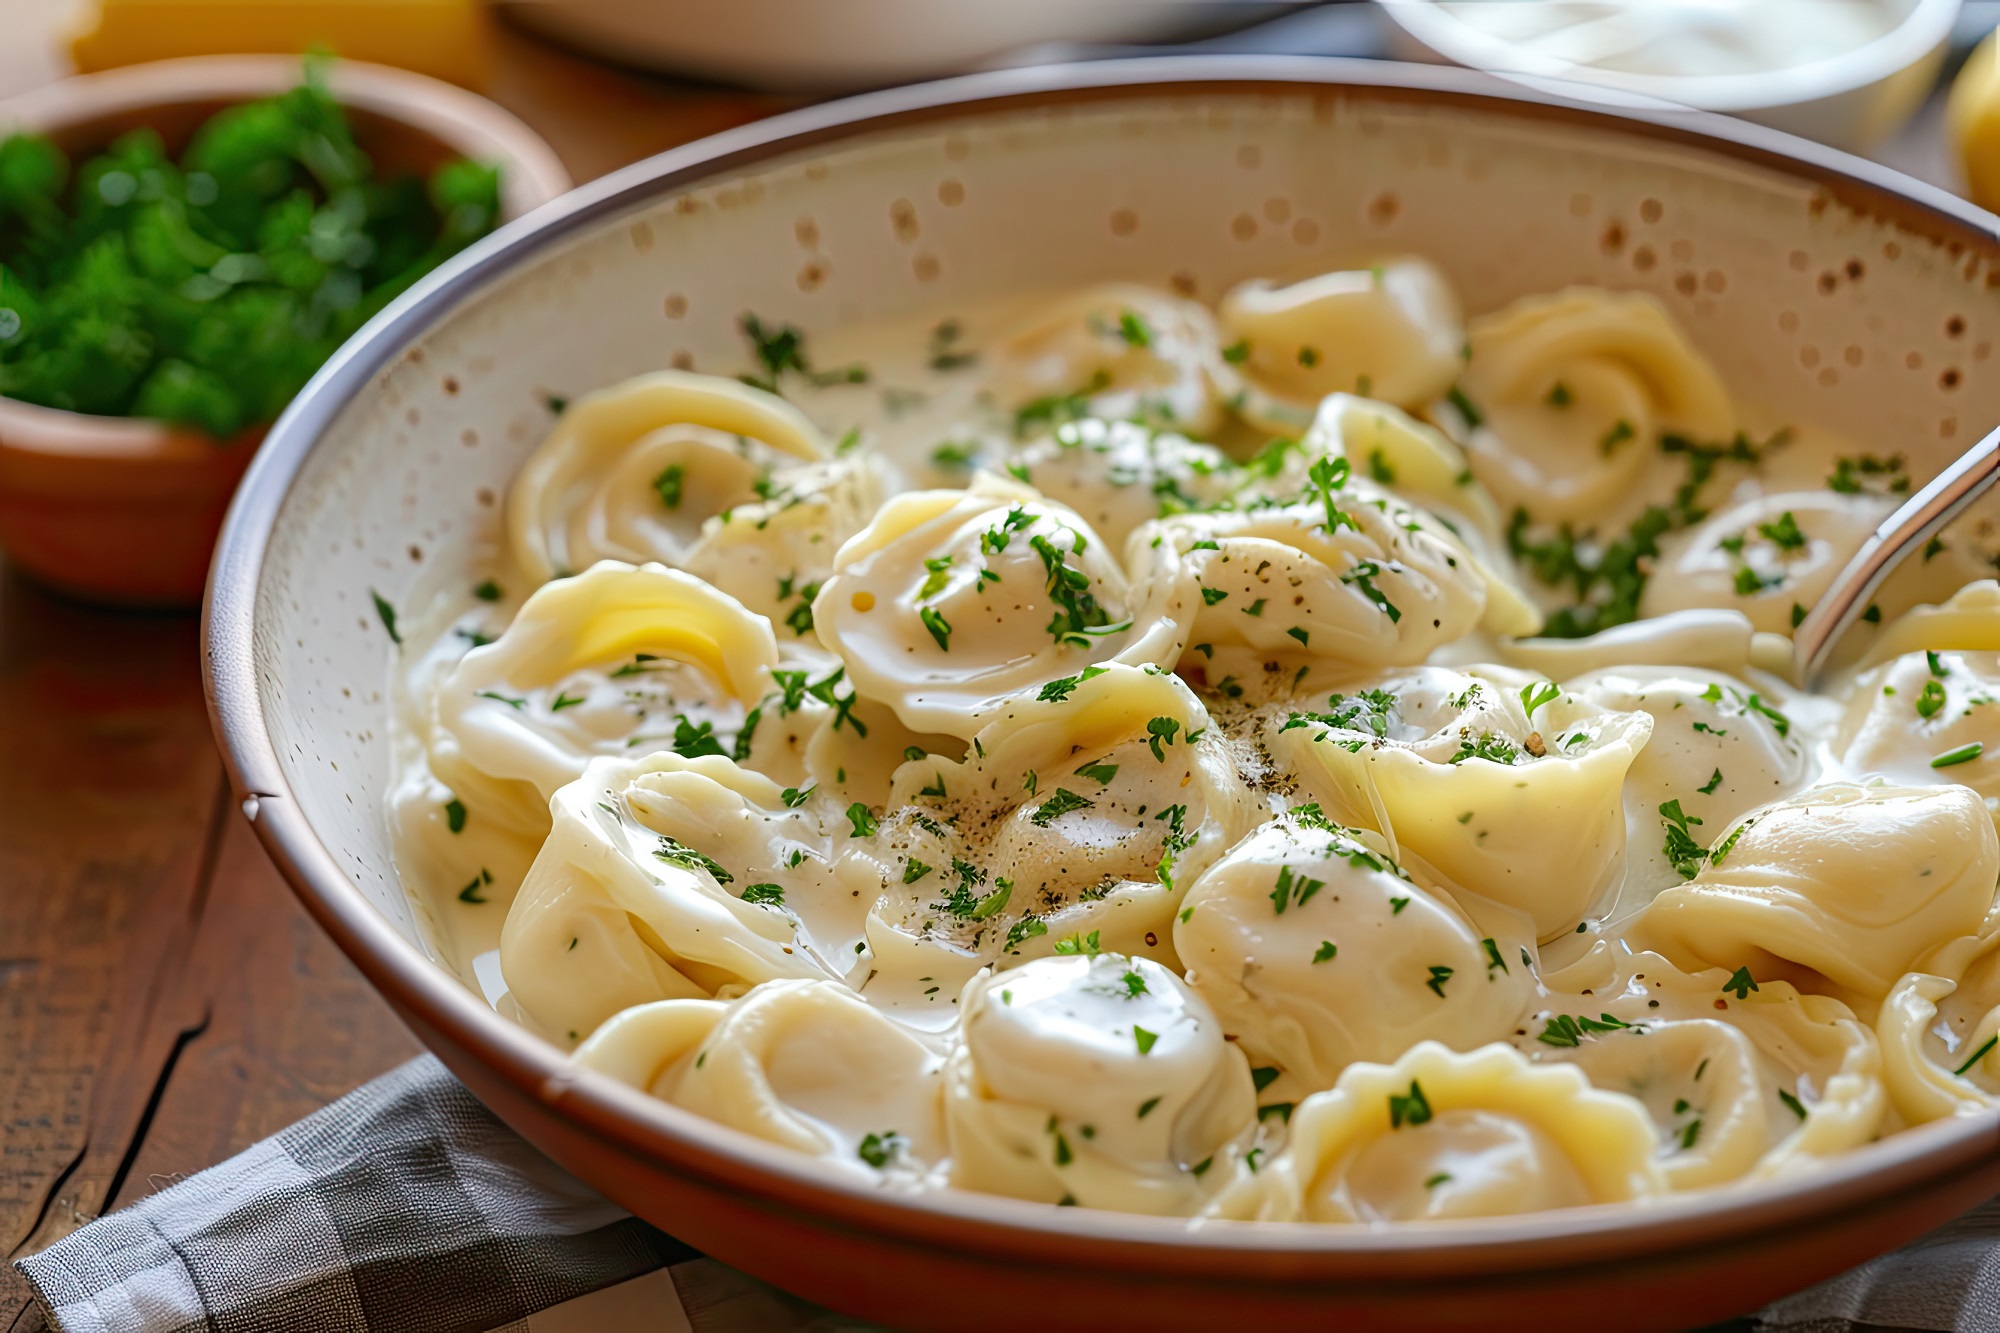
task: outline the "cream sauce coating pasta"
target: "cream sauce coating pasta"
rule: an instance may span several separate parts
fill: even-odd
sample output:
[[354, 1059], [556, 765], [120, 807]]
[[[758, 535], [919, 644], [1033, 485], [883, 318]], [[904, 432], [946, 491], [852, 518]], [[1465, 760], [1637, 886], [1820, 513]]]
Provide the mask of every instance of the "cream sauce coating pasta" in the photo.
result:
[[664, 370], [576, 396], [520, 469], [480, 565], [401, 608], [386, 814], [401, 875], [439, 956], [499, 1010], [608, 1076], [872, 1189], [969, 1189], [1048, 1205], [1376, 1228], [1644, 1200], [1809, 1173], [1906, 1126], [2000, 1107], [2000, 597], [1988, 524], [1958, 523], [1885, 586], [1820, 695], [1777, 676], [1798, 617], [1923, 471], [1890, 447], [1771, 418], [1650, 295], [1578, 287], [1468, 314], [1435, 263], [1393, 254], [1374, 265], [1240, 282], [1215, 306], [1134, 282], [1047, 293], [869, 330], [813, 332], [748, 317], [739, 377]]

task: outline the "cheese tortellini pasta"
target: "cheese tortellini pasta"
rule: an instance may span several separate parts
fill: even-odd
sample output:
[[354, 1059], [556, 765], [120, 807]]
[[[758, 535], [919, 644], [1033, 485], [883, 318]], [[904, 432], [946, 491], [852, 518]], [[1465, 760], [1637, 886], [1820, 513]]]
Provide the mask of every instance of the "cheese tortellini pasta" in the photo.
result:
[[982, 977], [968, 986], [963, 1004], [963, 1036], [948, 1071], [947, 1112], [954, 1185], [1049, 1202], [1186, 1216], [1228, 1172], [1216, 1159], [1247, 1145], [1258, 1119], [1251, 1070], [1207, 1005], [1172, 972], [1147, 959], [1104, 954], [1040, 958], [1008, 972]]
[[1469, 324], [1467, 361], [1453, 403], [1476, 474], [1503, 506], [1558, 520], [1585, 519], [1622, 505], [1659, 460], [1653, 443], [1665, 435], [1707, 444], [1727, 444], [1736, 431], [1736, 414], [1718, 377], [1653, 297], [1578, 288], [1549, 296], [1530, 297]]
[[869, 526], [842, 547], [813, 607], [820, 640], [842, 658], [857, 694], [889, 705], [911, 730], [971, 737], [1008, 698], [1100, 662], [1171, 666], [1186, 640], [1190, 595], [1164, 558], [1129, 574], [1109, 545], [1072, 511], [1016, 484], [987, 478], [965, 491], [927, 491], [902, 494], [886, 503]]
[[1327, 273], [1285, 287], [1255, 280], [1233, 289], [1223, 298], [1219, 313], [1228, 356], [1240, 365], [1256, 391], [1250, 411], [1274, 428], [1297, 428], [1313, 416], [1314, 405], [1331, 394], [1348, 393], [1414, 409], [1445, 392], [1461, 368], [1466, 335], [1456, 296], [1437, 267], [1421, 259], [1405, 258], [1365, 268]]
[[1392, 1064], [1350, 1064], [1333, 1089], [1311, 1096], [1292, 1113], [1291, 1146], [1256, 1175], [1248, 1176], [1218, 1202], [1220, 1215], [1278, 1220], [1374, 1223], [1490, 1217], [1652, 1197], [1664, 1191], [1651, 1122], [1636, 1098], [1595, 1088], [1573, 1067], [1534, 1064], [1506, 1045], [1492, 1044], [1461, 1054], [1435, 1042], [1421, 1042]]
[[806, 331], [745, 313], [746, 357], [688, 343], [727, 376], [664, 370], [575, 396], [525, 459], [470, 568], [374, 601], [395, 656], [387, 818], [398, 866], [431, 946], [494, 1009], [572, 1054], [581, 1078], [610, 1078], [872, 1189], [977, 1191], [1048, 1206], [1375, 1228], [1649, 1200], [1799, 1176], [1915, 1124], [2000, 1109], [2000, 598], [1988, 524], [1956, 523], [1884, 586], [1818, 694], [1779, 677], [1789, 634], [1868, 534], [1938, 461], [1780, 421], [1732, 387], [1652, 295], [1580, 287], [1465, 312], [1441, 262], [1395, 257], [1323, 275], [1241, 275], [1217, 303], [1131, 281], [1032, 295], [869, 330]]

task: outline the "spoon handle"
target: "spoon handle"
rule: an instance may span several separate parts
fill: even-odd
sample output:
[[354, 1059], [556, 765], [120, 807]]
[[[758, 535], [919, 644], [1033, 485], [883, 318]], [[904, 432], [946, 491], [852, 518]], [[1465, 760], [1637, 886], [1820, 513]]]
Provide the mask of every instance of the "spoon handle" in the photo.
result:
[[1896, 566], [1921, 543], [1927, 542], [2000, 479], [2000, 429], [1995, 429], [1967, 451], [1884, 520], [1860, 548], [1797, 627], [1793, 637], [1793, 654], [1799, 683], [1810, 689], [1841, 636], [1855, 621]]

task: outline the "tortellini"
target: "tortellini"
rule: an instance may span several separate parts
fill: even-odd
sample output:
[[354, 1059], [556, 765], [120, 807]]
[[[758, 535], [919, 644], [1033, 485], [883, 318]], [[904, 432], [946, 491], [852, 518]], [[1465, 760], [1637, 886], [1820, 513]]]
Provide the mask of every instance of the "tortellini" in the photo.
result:
[[1920, 1124], [1954, 1115], [1972, 1114], [2000, 1104], [2000, 956], [2000, 934], [1989, 928], [1980, 935], [1951, 942], [1923, 961], [1921, 969], [1905, 974], [1883, 1002], [1876, 1024], [1881, 1043], [1886, 1085], [1897, 1112], [1909, 1123]]
[[1204, 307], [1143, 286], [1111, 284], [1087, 289], [1049, 305], [1007, 333], [989, 355], [994, 365], [985, 388], [1015, 419], [1017, 433], [1069, 417], [1127, 418], [1162, 428], [1205, 434], [1219, 423], [1224, 388], [1236, 380], [1219, 353], [1213, 318]]
[[1793, 794], [1809, 780], [1808, 753], [1789, 716], [1742, 681], [1717, 673], [1661, 667], [1634, 667], [1602, 671], [1571, 679], [1568, 689], [1597, 705], [1620, 712], [1644, 712], [1654, 720], [1651, 738], [1632, 763], [1625, 782], [1627, 845], [1625, 884], [1619, 911], [1637, 910], [1652, 892], [1692, 877], [1700, 866], [1702, 849], [1737, 819], [1756, 808]]
[[902, 494], [886, 503], [869, 527], [843, 546], [813, 606], [818, 635], [845, 663], [849, 679], [860, 696], [888, 704], [911, 730], [971, 738], [1007, 699], [1100, 662], [1172, 666], [1185, 641], [1192, 597], [1164, 559], [1129, 576], [1107, 544], [1075, 513], [1020, 486], [989, 478], [964, 491], [931, 491]]
[[1878, 1002], [1934, 945], [1978, 930], [1994, 901], [1996, 880], [2000, 880], [2000, 844], [1983, 802], [1966, 787], [1905, 788], [1829, 782], [1748, 815], [1723, 832], [1702, 856], [1703, 866], [1690, 882], [1661, 892], [1634, 923], [1634, 936], [1677, 962], [1745, 969], [1751, 978], [1787, 977], [1809, 986], [1817, 977]]
[[943, 1055], [922, 1037], [885, 1016], [846, 987], [828, 981], [794, 980], [762, 983], [731, 1004], [670, 1000], [628, 1010], [610, 1021], [576, 1053], [579, 1063], [611, 1074], [711, 1120], [879, 1181], [907, 1186], [919, 1184], [946, 1155]]
[[963, 1003], [963, 1035], [948, 1068], [947, 1116], [953, 1185], [1034, 1200], [1186, 1216], [1229, 1171], [1219, 1159], [1248, 1141], [1258, 1119], [1250, 1067], [1203, 1000], [1169, 970], [1147, 959], [1099, 953], [1041, 958], [1004, 973], [982, 976], [967, 987]]
[[1535, 993], [1532, 965], [1520, 935], [1490, 936], [1445, 895], [1414, 883], [1393, 861], [1379, 837], [1294, 815], [1265, 825], [1237, 845], [1190, 887], [1175, 929], [1175, 945], [1191, 981], [1246, 1050], [1294, 1075], [1308, 1089], [1330, 1088], [1341, 1069], [1357, 1061], [1389, 1062], [1422, 1039], [1465, 1048], [1507, 1036]]
[[1296, 452], [1286, 454], [1286, 478], [1295, 490], [1309, 483], [1306, 468], [1311, 459], [1335, 454], [1348, 460], [1352, 469], [1429, 512], [1466, 546], [1478, 567], [1486, 588], [1487, 604], [1483, 627], [1500, 635], [1535, 635], [1543, 626], [1543, 616], [1511, 577], [1502, 519], [1490, 495], [1471, 473], [1462, 449], [1436, 429], [1385, 403], [1340, 393], [1325, 399]]
[[1593, 1088], [1580, 1070], [1531, 1062], [1510, 1047], [1492, 1043], [1463, 1055], [1435, 1042], [1421, 1042], [1391, 1064], [1360, 1063], [1348, 1066], [1333, 1089], [1308, 1097], [1291, 1115], [1291, 1144], [1284, 1153], [1224, 1194], [1215, 1211], [1224, 1216], [1327, 1222], [1378, 1223], [1491, 1217], [1653, 1197], [1664, 1191], [1651, 1120], [1634, 1097]]
[[1547, 978], [1554, 995], [1522, 1030], [1518, 1042], [1535, 1058], [1575, 1063], [1599, 1087], [1632, 1095], [1644, 1105], [1655, 1124], [1661, 1170], [1672, 1189], [1696, 1188], [1745, 1178], [1788, 1174], [1804, 1163], [1865, 1143], [1879, 1130], [1886, 1108], [1879, 1050], [1872, 1032], [1838, 999], [1800, 993], [1783, 981], [1750, 986], [1720, 969], [1686, 974], [1658, 954], [1628, 952], [1609, 941], [1599, 941], [1584, 959]]
[[1473, 320], [1468, 329], [1469, 353], [1455, 401], [1474, 472], [1506, 510], [1524, 509], [1537, 519], [1594, 521], [1629, 500], [1655, 457], [1659, 437], [1672, 433], [1706, 445], [1728, 444], [1737, 429], [1735, 412], [1715, 371], [1687, 340], [1653, 296], [1576, 287], [1558, 294], [1524, 298], [1502, 311]]
[[1461, 672], [1441, 667], [1422, 667], [1374, 679], [1371, 687], [1330, 696], [1325, 708], [1281, 711], [1269, 723], [1269, 743], [1336, 820], [1382, 833], [1402, 860], [1438, 882], [1523, 912], [1543, 939], [1568, 930], [1612, 887], [1626, 845], [1622, 795], [1626, 773], [1651, 736], [1654, 721], [1647, 713], [1608, 711], [1553, 683], [1494, 667]]
[[655, 1000], [701, 998], [779, 978], [845, 978], [867, 905], [833, 875], [833, 841], [814, 810], [797, 806], [775, 783], [720, 756], [655, 755], [636, 761], [594, 759], [580, 780], [561, 789], [553, 803], [554, 826], [509, 909], [500, 944], [500, 963], [513, 998], [527, 1016], [554, 1038], [575, 1044], [618, 1011]]
[[580, 575], [545, 585], [530, 596], [499, 640], [471, 650], [440, 682], [435, 697], [429, 758], [432, 770], [478, 818], [536, 833], [547, 827], [547, 803], [559, 787], [580, 777], [590, 756], [669, 748], [683, 753], [719, 752], [755, 743], [747, 718], [769, 686], [768, 673], [778, 661], [771, 625], [699, 579], [655, 565], [636, 567], [605, 561]]
[[783, 643], [808, 638], [813, 630], [811, 606], [840, 546], [866, 526], [882, 499], [882, 480], [865, 458], [847, 459], [783, 470], [760, 482], [757, 501], [725, 509], [705, 522], [700, 539], [684, 558], [683, 567], [771, 620]]
[[1851, 774], [1861, 778], [1878, 777], [1909, 787], [1953, 783], [1974, 789], [2000, 819], [2000, 654], [1989, 652], [1925, 651], [1902, 656], [1862, 676], [1857, 682], [1839, 738], [1841, 765]]
[[[387, 828], [426, 943], [490, 1005], [601, 1074], [881, 1191], [956, 1189], [1181, 1218], [1275, 1219], [1370, 1227], [1616, 1204], [1792, 1177], [1906, 1126], [2000, 1107], [2000, 603], [1986, 519], [1956, 523], [1901, 569], [1850, 633], [1830, 689], [1792, 689], [1788, 633], [1935, 454], [1873, 454], [1730, 397], [1715, 369], [1652, 296], [1575, 287], [1465, 318], [1438, 265], [1401, 258], [1293, 281], [1242, 280], [1216, 304], [1118, 282], [845, 332], [742, 318], [763, 375], [746, 381], [662, 371], [576, 397], [475, 532], [476, 569], [430, 559], [370, 590], [393, 665]], [[1191, 294], [1225, 270], [1190, 262], [1173, 291]]]
[[1223, 337], [1257, 391], [1248, 410], [1274, 427], [1297, 428], [1312, 417], [1313, 405], [1330, 394], [1349, 393], [1414, 409], [1442, 395], [1460, 369], [1465, 333], [1457, 298], [1439, 270], [1427, 260], [1404, 258], [1371, 267], [1327, 273], [1282, 288], [1263, 281], [1248, 282], [1227, 293], [1218, 309]]
[[1368, 666], [1410, 665], [1477, 626], [1485, 610], [1485, 579], [1463, 546], [1433, 519], [1360, 480], [1329, 481], [1321, 497], [1227, 513], [1189, 514], [1139, 529], [1128, 544], [1128, 558], [1136, 561], [1158, 551], [1170, 552], [1198, 594], [1183, 665], [1198, 667], [1213, 679], [1248, 671], [1263, 661], [1330, 661]]
[[1092, 668], [1011, 704], [958, 763], [934, 754], [910, 759], [896, 773], [889, 809], [876, 836], [852, 844], [849, 853], [883, 889], [870, 939], [880, 945], [891, 932], [943, 942], [981, 961], [1030, 957], [1087, 937], [1103, 948], [1170, 957], [1173, 912], [1191, 881], [1261, 815], [1229, 752], [1213, 735], [1209, 716], [1187, 686], [1169, 674], [1127, 667]]
[[1015, 452], [1007, 465], [1010, 474], [1079, 514], [1114, 549], [1122, 549], [1131, 532], [1142, 523], [1169, 514], [1225, 504], [1238, 482], [1237, 469], [1219, 449], [1134, 422], [1088, 418], [1063, 424]]
[[635, 378], [569, 403], [549, 437], [524, 464], [508, 495], [507, 525], [510, 550], [517, 568], [534, 584], [588, 568], [602, 559], [679, 564], [691, 553], [706, 518], [758, 498], [758, 484], [766, 469], [741, 441], [757, 441], [776, 456], [816, 462], [831, 452], [821, 433], [799, 410], [779, 397], [730, 380], [678, 371], [662, 371]]
[[[1760, 632], [1789, 633], [1898, 502], [1890, 497], [1823, 491], [1769, 494], [1719, 511], [1690, 531], [1664, 542], [1659, 564], [1640, 601], [1640, 613], [1648, 617], [1688, 608], [1725, 605], [1741, 609]], [[1940, 561], [1913, 560], [1898, 568], [1878, 596], [1877, 614], [1898, 613], [1920, 600], [1941, 598], [1965, 580], [1957, 560]]]

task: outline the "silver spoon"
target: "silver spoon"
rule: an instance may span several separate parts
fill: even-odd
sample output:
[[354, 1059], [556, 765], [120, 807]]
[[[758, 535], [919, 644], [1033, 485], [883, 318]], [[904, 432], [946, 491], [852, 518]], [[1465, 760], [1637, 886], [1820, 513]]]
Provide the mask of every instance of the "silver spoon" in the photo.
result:
[[1978, 442], [1886, 518], [1859, 549], [1796, 629], [1792, 639], [1795, 677], [1802, 688], [1811, 689], [1841, 637], [1863, 611], [1889, 575], [1912, 550], [1925, 543], [2000, 480], [2000, 428]]

